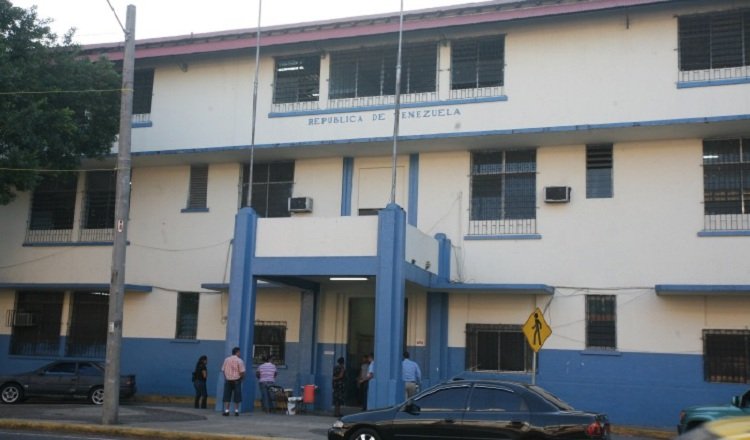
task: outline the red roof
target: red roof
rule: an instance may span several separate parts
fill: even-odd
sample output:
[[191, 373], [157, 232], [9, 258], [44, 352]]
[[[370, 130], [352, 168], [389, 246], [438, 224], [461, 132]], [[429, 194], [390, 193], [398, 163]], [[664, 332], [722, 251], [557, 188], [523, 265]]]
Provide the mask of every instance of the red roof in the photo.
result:
[[[412, 31], [555, 16], [622, 8], [668, 3], [677, 0], [494, 0], [443, 8], [434, 8], [404, 12], [404, 32]], [[342, 19], [266, 27], [261, 27], [261, 47], [386, 34], [398, 32], [399, 13], [390, 13]], [[195, 54], [255, 48], [257, 40], [257, 29], [234, 30], [139, 40], [136, 41], [136, 58], [141, 59], [169, 56]], [[123, 59], [123, 42], [85, 45], [83, 50], [93, 57], [104, 55], [114, 61]]]

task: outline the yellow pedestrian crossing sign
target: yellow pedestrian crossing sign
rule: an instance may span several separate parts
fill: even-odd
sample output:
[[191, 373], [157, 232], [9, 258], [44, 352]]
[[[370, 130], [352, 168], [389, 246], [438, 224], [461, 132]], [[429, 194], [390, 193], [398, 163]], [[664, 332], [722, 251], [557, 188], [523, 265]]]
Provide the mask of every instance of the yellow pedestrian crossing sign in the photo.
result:
[[533, 313], [529, 317], [523, 327], [523, 331], [531, 348], [532, 348], [534, 352], [538, 352], [546, 340], [552, 333], [551, 329], [545, 320], [542, 311], [537, 307]]

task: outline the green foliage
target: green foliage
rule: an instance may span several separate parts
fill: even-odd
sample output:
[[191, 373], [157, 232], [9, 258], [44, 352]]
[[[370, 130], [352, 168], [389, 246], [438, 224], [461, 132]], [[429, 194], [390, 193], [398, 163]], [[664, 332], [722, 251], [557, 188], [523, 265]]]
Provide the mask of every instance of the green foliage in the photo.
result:
[[6, 204], [13, 200], [17, 192], [31, 190], [40, 179], [39, 170], [63, 170], [76, 168], [83, 158], [99, 157], [110, 152], [119, 128], [119, 110], [121, 79], [113, 64], [103, 59], [93, 63], [80, 53], [80, 48], [72, 43], [72, 30], [61, 42], [48, 26], [49, 20], [38, 19], [35, 7], [27, 10], [13, 6], [8, 0], [0, 0], [0, 204]]

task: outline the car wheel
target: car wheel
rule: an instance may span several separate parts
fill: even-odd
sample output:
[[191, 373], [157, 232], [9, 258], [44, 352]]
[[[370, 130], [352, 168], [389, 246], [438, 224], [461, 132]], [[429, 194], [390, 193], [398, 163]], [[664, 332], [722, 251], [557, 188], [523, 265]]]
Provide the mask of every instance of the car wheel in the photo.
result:
[[17, 403], [23, 400], [23, 388], [18, 384], [14, 383], [10, 383], [3, 386], [0, 392], [0, 398], [3, 403], [10, 404]]
[[368, 428], [364, 428], [356, 431], [348, 440], [380, 440], [380, 436], [375, 430]]
[[95, 405], [102, 405], [104, 402], [104, 387], [98, 386], [91, 390], [88, 397], [90, 402]]

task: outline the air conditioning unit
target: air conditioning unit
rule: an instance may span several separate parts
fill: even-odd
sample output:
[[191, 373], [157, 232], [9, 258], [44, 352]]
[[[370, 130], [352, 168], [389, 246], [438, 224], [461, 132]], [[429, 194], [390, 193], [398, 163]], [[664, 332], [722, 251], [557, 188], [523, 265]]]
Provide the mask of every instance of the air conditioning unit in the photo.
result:
[[303, 213], [304, 212], [312, 212], [313, 202], [312, 198], [308, 197], [290, 197], [288, 200], [288, 211], [291, 212]]
[[552, 186], [548, 187], [544, 187], [544, 201], [547, 203], [567, 203], [570, 201], [571, 187], [565, 186]]

